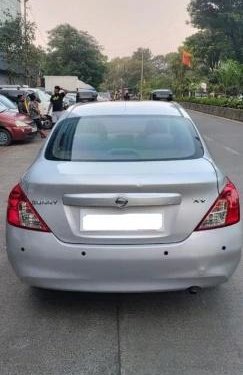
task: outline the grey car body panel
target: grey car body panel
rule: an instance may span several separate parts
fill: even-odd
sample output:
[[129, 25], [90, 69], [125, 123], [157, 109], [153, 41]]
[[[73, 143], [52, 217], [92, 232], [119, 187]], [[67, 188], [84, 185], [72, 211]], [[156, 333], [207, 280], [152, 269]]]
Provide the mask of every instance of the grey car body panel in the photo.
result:
[[[51, 233], [42, 233], [23, 230], [7, 225], [7, 239], [9, 259], [17, 275], [27, 284], [45, 288], [68, 290], [105, 292], [133, 292], [156, 291], [187, 289], [192, 286], [205, 287], [214, 286], [220, 283], [226, 282], [235, 270], [240, 260], [241, 254], [241, 223], [230, 227], [203, 232], [195, 232], [186, 240], [176, 244], [152, 245], [95, 245], [88, 245], [66, 244], [61, 242]], [[221, 250], [224, 245], [225, 250]], [[25, 249], [24, 253], [21, 248]]]

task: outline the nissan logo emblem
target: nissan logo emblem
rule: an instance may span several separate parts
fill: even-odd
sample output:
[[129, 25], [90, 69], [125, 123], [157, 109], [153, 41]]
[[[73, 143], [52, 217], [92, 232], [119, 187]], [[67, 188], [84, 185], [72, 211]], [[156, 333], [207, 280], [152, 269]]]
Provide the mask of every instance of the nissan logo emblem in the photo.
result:
[[123, 208], [127, 206], [128, 202], [129, 201], [125, 198], [123, 197], [118, 197], [115, 202], [116, 206], [119, 208]]

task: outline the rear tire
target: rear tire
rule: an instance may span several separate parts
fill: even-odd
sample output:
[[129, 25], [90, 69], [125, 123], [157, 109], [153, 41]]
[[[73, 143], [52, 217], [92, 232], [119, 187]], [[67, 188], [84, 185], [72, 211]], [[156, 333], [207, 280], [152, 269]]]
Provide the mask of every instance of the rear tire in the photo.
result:
[[2, 128], [0, 128], [0, 147], [3, 146], [9, 146], [12, 142], [12, 137], [10, 133], [6, 130]]
[[42, 129], [47, 130], [48, 130], [52, 129], [53, 123], [52, 125], [52, 120], [51, 118], [47, 118], [43, 120], [42, 121]]

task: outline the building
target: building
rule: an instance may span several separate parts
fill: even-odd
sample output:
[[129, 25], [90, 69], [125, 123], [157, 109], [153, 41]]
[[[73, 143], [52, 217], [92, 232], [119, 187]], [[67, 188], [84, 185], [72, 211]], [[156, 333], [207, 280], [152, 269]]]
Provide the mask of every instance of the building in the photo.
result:
[[[21, 13], [21, 1], [19, 0], [0, 0], [0, 21], [4, 21], [5, 18], [8, 13], [12, 16], [15, 17], [19, 14]], [[6, 63], [3, 58], [3, 57], [0, 50], [0, 84], [5, 84], [9, 83], [8, 81], [8, 77], [6, 69], [7, 68]]]
[[19, 14], [21, 13], [21, 1], [19, 0], [1, 0], [0, 3], [0, 19], [1, 21], [4, 20], [6, 12], [7, 14], [8, 12], [11, 16], [15, 17]]

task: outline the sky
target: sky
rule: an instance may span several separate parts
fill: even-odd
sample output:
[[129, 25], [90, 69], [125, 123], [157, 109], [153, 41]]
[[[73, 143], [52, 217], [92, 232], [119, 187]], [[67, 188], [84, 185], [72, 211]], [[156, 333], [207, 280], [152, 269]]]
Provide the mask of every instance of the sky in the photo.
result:
[[189, 18], [186, 8], [190, 0], [29, 0], [28, 7], [29, 19], [36, 22], [38, 26], [37, 33], [37, 43], [43, 46], [47, 44], [47, 31], [62, 23], [68, 23], [80, 30], [86, 31], [97, 39], [98, 43], [103, 47], [103, 51], [109, 58], [129, 56], [139, 47], [150, 48], [153, 54], [164, 54], [175, 51], [187, 36], [191, 35], [195, 31], [190, 25], [186, 25], [186, 22]]

